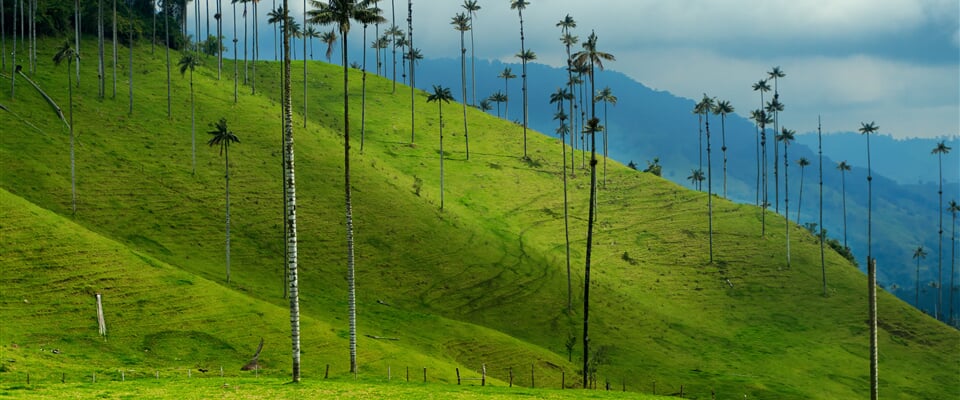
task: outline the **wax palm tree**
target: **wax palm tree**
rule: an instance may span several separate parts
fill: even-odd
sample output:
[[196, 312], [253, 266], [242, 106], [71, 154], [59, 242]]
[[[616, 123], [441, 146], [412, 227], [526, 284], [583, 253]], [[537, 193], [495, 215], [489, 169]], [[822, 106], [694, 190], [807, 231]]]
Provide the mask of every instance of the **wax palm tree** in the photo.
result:
[[[170, 6], [168, 1], [164, 0], [162, 4], [164, 9], [165, 49], [166, 75], [167, 97], [167, 116], [169, 120], [172, 116], [171, 97], [171, 81], [170, 72], [171, 68], [170, 57], [170, 34], [169, 30]], [[77, 0], [77, 4], [79, 4], [79, 0]], [[79, 14], [77, 18], [79, 21]]]
[[338, 39], [335, 29], [331, 29], [329, 32], [325, 32], [320, 35], [320, 40], [327, 45], [327, 49], [325, 53], [325, 56], [328, 62], [328, 63], [332, 62], [333, 49]]
[[818, 114], [818, 130], [817, 134], [818, 142], [818, 174], [819, 180], [818, 185], [819, 203], [818, 207], [819, 215], [819, 223], [820, 229], [819, 234], [822, 280], [822, 294], [825, 298], [827, 295], [826, 271], [825, 264], [825, 232], [823, 218], [823, 156], [822, 133], [822, 127], [820, 117]]
[[945, 144], [945, 141], [940, 141], [930, 153], [938, 156], [938, 169], [939, 173], [938, 184], [938, 194], [939, 198], [938, 215], [938, 235], [939, 239], [938, 250], [938, 296], [937, 305], [938, 314], [937, 318], [943, 321], [942, 292], [943, 284], [942, 269], [942, 263], [943, 225], [943, 188], [942, 165], [942, 156], [950, 152], [951, 148]]
[[687, 178], [691, 183], [693, 187], [697, 190], [702, 190], [702, 182], [706, 179], [704, 174], [701, 169], [692, 169], [690, 174]]
[[[768, 102], [765, 109], [766, 113], [772, 117], [774, 126], [773, 132], [776, 137], [779, 131], [778, 118], [778, 114], [784, 110], [784, 105], [778, 101], [778, 97], [775, 96], [774, 99]], [[775, 196], [775, 200], [774, 204], [775, 212], [779, 212], [779, 169], [777, 161], [779, 158], [779, 144], [775, 139], [774, 144], [774, 166]]]
[[466, 159], [469, 160], [469, 140], [466, 98], [467, 100], [466, 73], [466, 59], [465, 36], [466, 31], [471, 30], [471, 26], [469, 25], [470, 19], [465, 13], [457, 13], [452, 19], [451, 23], [456, 31], [460, 33], [461, 72], [462, 102], [464, 130], [464, 134], [466, 146]]
[[[280, 25], [282, 25], [285, 21], [284, 15], [285, 15], [284, 11], [282, 7], [278, 8], [272, 8], [267, 14], [268, 19], [267, 20], [268, 24], [274, 25], [274, 35], [275, 37], [274, 42], [276, 42], [277, 33], [280, 29]], [[275, 51], [275, 61], [277, 58], [276, 49]]]
[[[409, 62], [410, 74], [411, 100], [411, 144], [413, 144], [415, 140], [415, 90], [416, 86], [415, 79], [415, 67], [419, 60], [424, 59], [420, 49], [413, 47], [411, 39], [409, 51], [406, 56]], [[409, 36], [412, 38], [412, 31]]]
[[[247, 4], [253, 0], [232, 0], [230, 1], [242, 3], [243, 7], [242, 11], [243, 25], [243, 34], [244, 36], [243, 41], [244, 45], [243, 52], [243, 65], [244, 69], [243, 84], [246, 85], [249, 77], [248, 74], [248, 24], [247, 17], [248, 9]], [[238, 58], [239, 54], [238, 54], [233, 55]]]
[[233, 0], [231, 1], [233, 17], [232, 16], [233, 24], [233, 32], [234, 58], [234, 103], [236, 104], [238, 101], [239, 76], [238, 49], [238, 45], [239, 39], [237, 35], [237, 17], [236, 19], [237, 10], [236, 3], [241, 0]]
[[54, 65], [60, 65], [63, 61], [67, 62], [68, 91], [69, 97], [69, 116], [70, 150], [71, 189], [72, 214], [76, 215], [76, 197], [75, 160], [75, 141], [73, 115], [73, 95], [71, 77], [71, 72], [72, 62], [78, 57], [76, 52], [67, 39], [53, 57]]
[[477, 104], [476, 93], [476, 79], [475, 56], [475, 46], [473, 26], [474, 26], [474, 21], [477, 13], [482, 7], [478, 5], [476, 0], [465, 0], [461, 6], [466, 12], [469, 19], [468, 24], [471, 28], [470, 30], [471, 40], [471, 73], [472, 103]]
[[[288, 30], [284, 30], [282, 42], [283, 52], [283, 61], [282, 108], [284, 136], [284, 153], [283, 162], [284, 177], [283, 181], [285, 213], [285, 239], [286, 247], [287, 279], [289, 291], [292, 350], [292, 379], [295, 383], [300, 381], [300, 338], [298, 256], [296, 218], [296, 191], [295, 182], [294, 143], [292, 115], [291, 53], [290, 38], [292, 33]], [[283, 9], [288, 10], [288, 0], [283, 0]]]
[[872, 259], [872, 172], [870, 160], [870, 151], [869, 140], [870, 134], [878, 131], [879, 127], [874, 122], [866, 123], [861, 122], [861, 127], [857, 130], [862, 134], [866, 136], [867, 159], [868, 171], [867, 177], [868, 187], [868, 223], [867, 230], [868, 236], [867, 261], [869, 266]]
[[922, 246], [918, 246], [916, 250], [913, 253], [913, 257], [916, 261], [916, 267], [915, 290], [915, 307], [920, 310], [919, 299], [920, 277], [920, 260], [925, 259], [928, 254]]
[[407, 63], [406, 65], [407, 57], [406, 58], [407, 53], [406, 48], [408, 47], [409, 43], [405, 32], [402, 36], [398, 37], [394, 40], [394, 45], [400, 48], [401, 56], [401, 68], [402, 80], [405, 85], [407, 81]]
[[384, 65], [382, 60], [386, 58], [385, 53], [383, 54], [383, 58], [381, 58], [381, 51], [385, 51], [386, 49], [390, 47], [390, 39], [388, 35], [384, 34], [371, 43], [371, 48], [375, 49], [377, 57], [377, 73], [382, 76], [386, 77], [386, 66]]
[[805, 157], [801, 157], [797, 162], [797, 163], [801, 170], [800, 185], [798, 201], [797, 210], [797, 216], [796, 223], [800, 225], [800, 219], [802, 202], [802, 198], [804, 182], [804, 176], [805, 168], [811, 164]]
[[606, 86], [597, 93], [595, 101], [602, 101], [604, 104], [604, 120], [603, 141], [602, 139], [604, 161], [603, 168], [603, 186], [605, 189], [606, 177], [606, 169], [608, 154], [608, 132], [609, 128], [607, 116], [607, 105], [611, 104], [615, 106], [617, 104], [618, 98], [612, 93], [612, 89], [608, 86]]
[[711, 148], [711, 139], [709, 121], [709, 115], [715, 107], [715, 99], [711, 98], [704, 94], [703, 98], [699, 104], [704, 116], [704, 121], [706, 141], [707, 164], [707, 168], [708, 204], [708, 232], [709, 262], [713, 264], [713, 250], [712, 199], [712, 171]]
[[112, 50], [113, 54], [112, 63], [113, 73], [112, 98], [116, 98], [117, 76], [118, 50], [117, 47], [118, 40], [117, 35], [117, 21], [116, 0], [113, 0], [112, 5], [112, 19], [111, 23], [112, 27]]
[[[578, 43], [578, 37], [574, 35], [570, 34], [570, 29], [575, 28], [577, 25], [575, 20], [568, 14], [555, 25], [561, 28], [562, 34], [560, 40], [564, 44], [566, 52], [566, 56], [568, 80], [567, 85], [569, 93], [573, 96], [575, 83], [573, 73], [573, 62], [571, 50], [572, 46]], [[576, 132], [575, 126], [576, 116], [575, 110], [576, 106], [576, 101], [570, 101], [568, 107], [570, 118], [570, 133], [571, 161], [571, 174], [575, 174], [574, 159], [575, 142], [573, 132]]]
[[563, 141], [565, 136], [571, 133], [569, 126], [565, 122], [567, 116], [564, 112], [564, 101], [570, 101], [574, 98], [568, 90], [558, 87], [557, 91], [550, 95], [550, 104], [557, 104], [557, 112], [554, 117], [554, 120], [559, 120], [560, 124], [556, 132], [558, 133], [562, 150], [563, 168], [561, 172], [563, 176], [564, 204], [564, 221], [565, 243], [568, 289], [567, 314], [572, 313], [572, 285], [570, 255], [569, 232], [568, 188], [566, 168], [566, 146]]
[[527, 130], [529, 117], [528, 108], [527, 69], [526, 67], [527, 63], [536, 59], [537, 55], [532, 50], [528, 49], [515, 55], [515, 56], [521, 60], [522, 66], [522, 72], [521, 76], [522, 82], [522, 103], [524, 135], [523, 134], [524, 146], [524, 159], [528, 159], [527, 150]]
[[954, 253], [956, 246], [956, 220], [958, 212], [960, 212], [960, 206], [955, 200], [951, 200], [948, 204], [947, 211], [951, 213], [952, 219], [951, 225], [952, 229], [951, 240], [951, 260], [950, 285], [948, 291], [950, 293], [949, 302], [950, 302], [948, 319], [952, 325], [956, 324], [953, 307], [954, 305], [954, 299], [953, 294], [955, 286], [954, 280], [955, 274], [955, 253]]
[[493, 109], [491, 102], [489, 99], [482, 99], [477, 106], [477, 108], [484, 112], [488, 112]]
[[398, 46], [397, 40], [405, 35], [403, 31], [396, 25], [392, 23], [391, 27], [385, 32], [385, 36], [389, 37], [389, 41], [392, 46], [392, 79], [393, 83], [392, 88], [392, 93], [396, 93], [396, 50]]
[[507, 96], [502, 92], [498, 91], [489, 97], [490, 101], [497, 103], [497, 113], [498, 119], [500, 116], [500, 104], [508, 101], [508, 100]]
[[444, 170], [443, 163], [444, 159], [443, 140], [443, 126], [444, 126], [442, 110], [442, 105], [444, 102], [448, 103], [454, 99], [449, 89], [438, 85], [433, 85], [433, 93], [429, 94], [426, 100], [428, 103], [433, 102], [438, 103], [439, 121], [440, 165], [440, 210], [443, 210], [444, 206]]
[[369, 21], [379, 14], [371, 8], [368, 1], [340, 0], [331, 0], [326, 3], [315, 0], [311, 0], [311, 4], [315, 9], [308, 11], [311, 23], [326, 25], [334, 25], [338, 28], [341, 40], [341, 47], [343, 74], [344, 106], [344, 151], [345, 193], [348, 260], [347, 278], [348, 282], [348, 299], [350, 334], [350, 372], [356, 373], [357, 369], [356, 344], [356, 317], [354, 248], [350, 164], [349, 96], [348, 73], [348, 36], [352, 20], [362, 23]]
[[[527, 106], [528, 102], [527, 83], [527, 63], [536, 57], [532, 52], [528, 52], [525, 47], [525, 41], [523, 21], [523, 11], [530, 3], [524, 0], [511, 0], [511, 9], [517, 10], [520, 23], [520, 28], [521, 50], [516, 56], [521, 60], [522, 69], [521, 73], [522, 85], [522, 100], [523, 122], [524, 158], [527, 159], [526, 136], [528, 124], [528, 111]], [[535, 57], [530, 57], [532, 55]]]
[[195, 120], [195, 107], [194, 94], [193, 73], [196, 67], [201, 64], [201, 58], [194, 52], [187, 51], [183, 53], [178, 64], [182, 76], [189, 70], [190, 74], [190, 86], [191, 118], [191, 131], [192, 153], [192, 173], [196, 175], [196, 155]]
[[320, 38], [321, 34], [311, 23], [304, 31], [304, 36], [309, 42], [309, 56], [311, 60], [314, 60], [313, 45], [313, 39], [317, 39]]
[[699, 156], [698, 154], [699, 169], [703, 171], [703, 153], [704, 149], [703, 142], [703, 117], [711, 111], [706, 107], [705, 103], [701, 101], [695, 104], [694, 109], [693, 107], [692, 112], [698, 116], [698, 148]]
[[253, 23], [252, 21], [253, 29], [253, 42], [252, 63], [251, 86], [251, 93], [256, 94], [256, 65], [259, 58], [259, 39], [258, 4], [260, 0], [250, 0], [253, 4]]
[[842, 161], [837, 164], [836, 168], [841, 172], [842, 192], [842, 206], [843, 214], [844, 236], [844, 248], [848, 248], [847, 243], [847, 230], [846, 217], [845, 194], [845, 174], [847, 171], [851, 171], [851, 167], [846, 161]]
[[[756, 162], [757, 166], [756, 191], [756, 202], [758, 206], [761, 204], [761, 188], [762, 186], [764, 194], [762, 198], [763, 202], [766, 202], [766, 183], [765, 179], [766, 175], [765, 166], [766, 156], [765, 151], [763, 155], [764, 159], [764, 166], [761, 170], [761, 140], [760, 136], [763, 132], [765, 120], [763, 122], [760, 117], [763, 115], [763, 108], [765, 104], [763, 94], [769, 91], [770, 87], [765, 79], [761, 79], [752, 86], [753, 90], [760, 92], [760, 106], [761, 108], [751, 113], [751, 118], [757, 123], [756, 146]], [[763, 185], [761, 186], [761, 171], [763, 171]]]
[[[596, 133], [600, 130], [599, 121], [596, 115], [596, 102], [591, 95], [591, 118], [584, 131], [591, 135], [591, 176], [590, 199], [588, 215], [588, 226], [585, 259], [584, 302], [583, 366], [584, 382], [587, 382], [588, 366], [588, 319], [589, 297], [589, 275], [591, 264], [593, 233], [595, 221], [595, 214], [597, 201], [596, 156]], [[587, 41], [583, 45], [583, 49], [572, 56], [576, 64], [589, 67], [590, 93], [596, 93], [595, 86], [595, 68], [604, 69], [603, 61], [614, 61], [615, 57], [611, 54], [599, 50], [597, 46], [598, 37], [592, 31]]]
[[784, 152], [784, 181], [785, 195], [784, 199], [785, 207], [786, 244], [786, 254], [787, 268], [791, 267], [790, 258], [790, 226], [788, 217], [789, 213], [788, 169], [789, 165], [788, 150], [789, 145], [795, 138], [795, 132], [784, 127], [777, 139], [778, 141], [783, 142]]
[[[102, 99], [105, 97], [105, 68], [104, 53], [105, 49], [104, 38], [105, 33], [104, 29], [103, 2], [102, 0], [98, 0], [97, 5], [97, 29], [98, 51], [98, 97]], [[21, 5], [21, 15], [22, 13], [22, 3]]]
[[214, 131], [207, 131], [212, 136], [207, 144], [212, 147], [217, 146], [220, 148], [220, 155], [225, 156], [225, 198], [226, 210], [225, 214], [226, 218], [226, 282], [230, 283], [230, 209], [229, 184], [230, 180], [229, 165], [229, 149], [231, 143], [239, 143], [239, 140], [235, 133], [229, 130], [227, 126], [227, 122], [225, 118], [221, 118], [214, 126]]
[[509, 96], [509, 79], [513, 79], [517, 77], [516, 76], [509, 67], [505, 67], [503, 71], [497, 77], [504, 79], [505, 90], [504, 95], [505, 108], [504, 115], [504, 119], [509, 120], [508, 114], [509, 108], [509, 104], [508, 100]]
[[[366, 92], [367, 70], [367, 52], [365, 46], [363, 50], [361, 70], [362, 68], [361, 114], [361, 144], [360, 149], [363, 153], [365, 141]], [[370, 23], [378, 24], [387, 21], [380, 14], [380, 9], [376, 7], [369, 7], [370, 13], [364, 13], [361, 22], [363, 29], [362, 43], [366, 42], [367, 29]], [[336, 36], [332, 29], [330, 33]]]
[[721, 116], [722, 138], [721, 148], [723, 159], [723, 197], [727, 198], [727, 156], [726, 154], [727, 148], [725, 140], [725, 118], [727, 114], [734, 112], [734, 108], [729, 101], [723, 100], [719, 100], [716, 104], [713, 110], [713, 113]]

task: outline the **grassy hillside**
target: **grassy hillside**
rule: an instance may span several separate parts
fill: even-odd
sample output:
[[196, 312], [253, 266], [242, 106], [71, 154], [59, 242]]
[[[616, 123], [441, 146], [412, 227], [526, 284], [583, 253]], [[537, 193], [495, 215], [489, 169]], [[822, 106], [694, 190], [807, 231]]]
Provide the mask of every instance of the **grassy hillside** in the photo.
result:
[[[153, 363], [160, 368], [219, 361], [176, 340], [156, 361], [140, 356], [143, 335], [169, 332], [178, 338], [200, 331], [207, 340], [226, 343], [230, 361], [242, 364], [259, 336], [271, 337], [271, 369], [278, 374], [287, 368], [283, 335], [287, 327], [282, 275], [278, 81], [277, 64], [260, 63], [255, 97], [243, 86], [239, 104], [233, 104], [233, 81], [204, 66], [195, 74], [198, 120], [197, 174], [191, 174], [189, 80], [173, 71], [174, 116], [167, 119], [163, 54], [144, 47], [134, 61], [135, 112], [128, 116], [124, 87], [115, 99], [96, 99], [95, 60], [84, 58], [82, 80], [75, 96], [79, 208], [71, 217], [67, 131], [40, 97], [18, 80], [16, 99], [1, 102], [18, 115], [0, 114], [0, 179], [3, 195], [3, 319], [21, 321], [0, 332], [5, 354], [17, 355], [17, 369], [31, 364], [22, 349], [77, 343], [88, 360], [46, 360], [74, 366]], [[354, 210], [356, 221], [361, 375], [381, 374], [389, 365], [437, 365], [449, 382], [454, 364], [474, 368], [485, 362], [492, 376], [505, 381], [508, 368], [541, 370], [537, 385], [559, 387], [561, 371], [576, 376], [578, 357], [566, 362], [565, 340], [581, 334], [579, 307], [589, 175], [579, 168], [570, 183], [575, 307], [567, 314], [560, 147], [556, 139], [530, 132], [530, 161], [522, 161], [522, 128], [469, 109], [471, 160], [465, 160], [460, 104], [445, 105], [445, 210], [439, 211], [438, 108], [418, 92], [416, 145], [410, 145], [408, 87], [400, 85], [394, 95], [388, 82], [370, 75], [364, 149], [360, 153], [359, 71], [351, 71]], [[864, 398], [868, 381], [865, 277], [837, 254], [827, 253], [828, 297], [820, 296], [819, 245], [803, 229], [791, 225], [793, 268], [785, 268], [783, 217], [767, 214], [767, 236], [760, 239], [760, 210], [715, 199], [715, 262], [707, 262], [706, 196], [611, 162], [600, 198], [591, 312], [591, 344], [607, 349], [608, 363], [600, 367], [601, 379], [626, 380], [629, 387], [685, 387], [696, 398], [716, 392], [783, 398]], [[304, 375], [317, 377], [328, 362], [336, 376], [346, 373], [346, 315], [341, 69], [324, 63], [309, 63], [309, 126], [296, 121], [302, 312], [306, 315]], [[881, 390], [908, 398], [935, 398], [960, 393], [960, 335], [886, 294], [881, 296]], [[21, 296], [48, 281], [65, 285], [38, 298], [43, 305], [61, 302], [73, 308], [90, 307], [92, 290], [127, 299], [120, 318], [132, 336], [99, 344], [93, 315], [71, 317], [21, 307]], [[225, 284], [223, 244], [223, 159], [204, 145], [207, 125], [224, 116], [242, 142], [231, 150], [232, 282]], [[52, 67], [52, 41], [44, 43], [36, 80], [66, 109], [66, 66]], [[295, 110], [302, 110], [302, 71], [293, 74]], [[66, 226], [83, 234], [53, 234], [48, 230]], [[165, 326], [151, 326], [150, 312], [164, 316]], [[141, 292], [151, 306], [135, 312]], [[371, 339], [363, 335], [400, 338], [396, 342]], [[96, 255], [94, 261], [76, 254], [82, 251]], [[190, 296], [203, 296], [199, 310]], [[127, 275], [127, 285], [110, 283]], [[83, 54], [95, 53], [89, 41]], [[530, 383], [520, 373], [516, 384]]]

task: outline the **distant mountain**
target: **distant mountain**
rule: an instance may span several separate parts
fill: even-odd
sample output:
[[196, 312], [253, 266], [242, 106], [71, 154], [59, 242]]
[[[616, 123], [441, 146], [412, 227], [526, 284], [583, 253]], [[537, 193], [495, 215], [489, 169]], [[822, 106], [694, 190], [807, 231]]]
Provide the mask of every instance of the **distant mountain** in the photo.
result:
[[[898, 141], [883, 135], [874, 135], [871, 141], [873, 176], [873, 208], [872, 251], [879, 264], [879, 282], [913, 305], [916, 269], [911, 255], [918, 245], [922, 245], [930, 252], [921, 272], [920, 283], [923, 288], [937, 279], [937, 188], [935, 184], [936, 160], [929, 152], [937, 140], [921, 139]], [[707, 152], [699, 150], [698, 117], [690, 112], [696, 102], [664, 91], [654, 90], [618, 72], [602, 71], [596, 75], [596, 88], [611, 87], [618, 98], [617, 106], [608, 106], [609, 156], [623, 163], [633, 161], [642, 169], [648, 161], [658, 158], [663, 167], [663, 177], [690, 188], [687, 178], [699, 165], [702, 157], [706, 174]], [[867, 253], [867, 194], [865, 141], [858, 133], [824, 135], [824, 226], [830, 236], [843, 242], [844, 232], [840, 173], [835, 167], [838, 161], [845, 160], [854, 167], [846, 176], [847, 241], [863, 270]], [[714, 192], [722, 195], [722, 125], [726, 129], [728, 198], [753, 205], [757, 200], [757, 130], [752, 122], [734, 113], [722, 124], [718, 116], [710, 116]], [[815, 134], [801, 134], [789, 150], [790, 220], [796, 223], [800, 172], [796, 162], [803, 156], [811, 162], [804, 174], [804, 195], [799, 223], [818, 223], [818, 165]], [[556, 107], [548, 103], [549, 95], [568, 80], [566, 70], [539, 64], [528, 64], [530, 126], [541, 132], [554, 132], [557, 123], [552, 120]], [[511, 121], [522, 120], [520, 65], [477, 59], [477, 99], [482, 99], [497, 91], [504, 91], [504, 80], [495, 78], [507, 66], [518, 77], [509, 81], [509, 110], [503, 110]], [[418, 87], [427, 89], [433, 84], [443, 84], [459, 94], [460, 78], [460, 59], [426, 59], [417, 67]], [[955, 150], [944, 161], [944, 202], [960, 198], [957, 155], [960, 149], [955, 137], [951, 142]], [[767, 150], [769, 189], [768, 202], [776, 204], [773, 163], [778, 162], [780, 185], [779, 213], [783, 213], [783, 151], [775, 161], [772, 128], [767, 135]], [[949, 214], [944, 213], [944, 286], [949, 285], [950, 250]], [[932, 313], [936, 293], [931, 289], [922, 296], [920, 308]], [[742, 114], [749, 107], [734, 104]], [[602, 114], [602, 104], [598, 104], [598, 114]]]

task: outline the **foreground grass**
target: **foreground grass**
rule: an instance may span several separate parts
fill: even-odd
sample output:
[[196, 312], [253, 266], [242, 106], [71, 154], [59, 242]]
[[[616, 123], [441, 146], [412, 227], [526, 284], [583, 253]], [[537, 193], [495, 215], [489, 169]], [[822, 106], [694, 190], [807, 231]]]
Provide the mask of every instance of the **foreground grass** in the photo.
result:
[[409, 383], [396, 380], [389, 382], [376, 382], [324, 380], [305, 380], [299, 384], [292, 384], [281, 378], [226, 377], [222, 378], [211, 378], [177, 379], [112, 381], [92, 383], [41, 384], [16, 386], [3, 385], [3, 398], [69, 399], [101, 398], [112, 399], [128, 398], [171, 399], [396, 399], [400, 400], [441, 399], [514, 399], [519, 398], [542, 399], [660, 399], [665, 397], [632, 393], [596, 390], [567, 390], [533, 389], [520, 387], [464, 385]]

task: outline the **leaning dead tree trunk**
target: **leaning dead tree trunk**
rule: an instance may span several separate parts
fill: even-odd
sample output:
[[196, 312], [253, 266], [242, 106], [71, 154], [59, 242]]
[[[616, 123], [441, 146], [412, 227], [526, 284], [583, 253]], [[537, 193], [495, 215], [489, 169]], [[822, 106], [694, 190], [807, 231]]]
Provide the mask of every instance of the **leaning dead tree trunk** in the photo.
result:
[[261, 336], [260, 342], [256, 351], [250, 361], [240, 369], [244, 371], [257, 370], [259, 369], [258, 360], [264, 344], [264, 340]]

